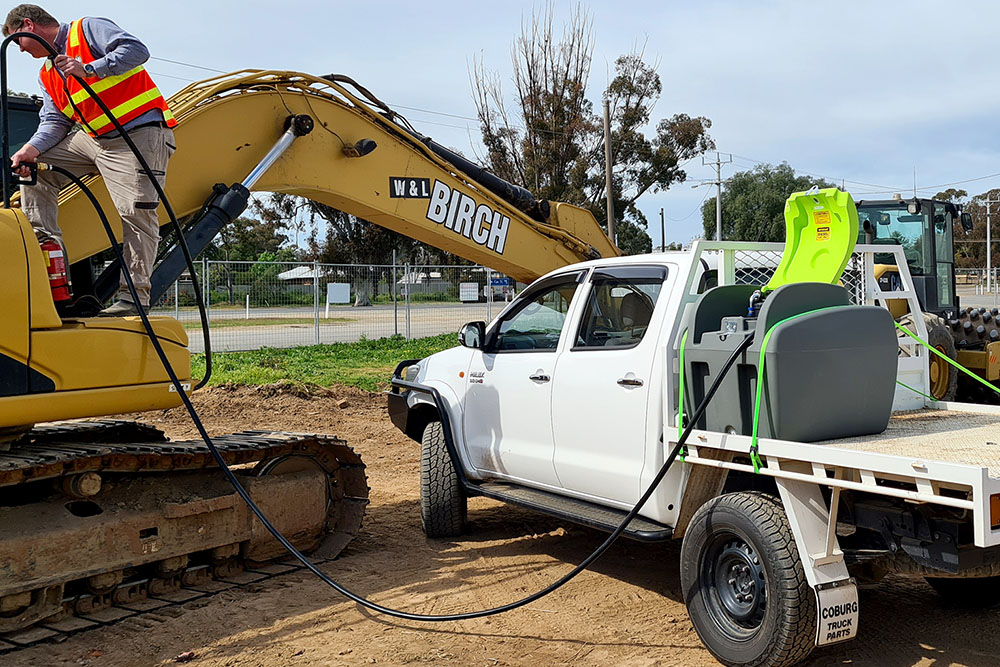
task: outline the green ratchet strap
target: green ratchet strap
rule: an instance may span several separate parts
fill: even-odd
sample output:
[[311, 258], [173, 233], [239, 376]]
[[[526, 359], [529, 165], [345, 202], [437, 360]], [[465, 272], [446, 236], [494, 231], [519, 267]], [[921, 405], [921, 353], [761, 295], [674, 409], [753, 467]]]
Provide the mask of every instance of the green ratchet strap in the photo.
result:
[[805, 312], [785, 318], [770, 327], [764, 337], [760, 350], [752, 430], [751, 448], [749, 453], [755, 473], [759, 473], [762, 463], [758, 451], [758, 429], [760, 408], [765, 367], [765, 354], [770, 337], [778, 327], [787, 322], [811, 314], [840, 307], [842, 306], [830, 306]]
[[938, 400], [932, 397], [926, 394], [897, 380], [896, 383], [904, 388], [925, 398], [932, 401]]
[[[684, 399], [685, 360], [685, 348], [689, 330], [686, 329], [681, 340], [679, 356], [680, 369], [679, 378], [678, 420], [678, 441], [683, 433]], [[684, 462], [686, 454], [686, 446], [682, 446], [678, 454], [680, 462]]]
[[940, 357], [953, 366], [992, 390], [1000, 395], [1000, 389], [991, 383], [967, 369], [946, 355], [919, 338], [919, 337], [897, 322], [894, 322], [894, 326], [915, 340], [934, 354]]

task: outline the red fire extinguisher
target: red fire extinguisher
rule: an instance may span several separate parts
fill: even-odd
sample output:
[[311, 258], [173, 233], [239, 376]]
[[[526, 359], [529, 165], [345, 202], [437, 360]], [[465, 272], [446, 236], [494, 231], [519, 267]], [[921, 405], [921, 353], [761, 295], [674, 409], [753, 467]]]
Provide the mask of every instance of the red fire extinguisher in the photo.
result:
[[41, 240], [41, 248], [46, 258], [49, 283], [53, 298], [57, 305], [71, 299], [66, 267], [66, 258], [62, 247], [55, 239], [47, 238]]

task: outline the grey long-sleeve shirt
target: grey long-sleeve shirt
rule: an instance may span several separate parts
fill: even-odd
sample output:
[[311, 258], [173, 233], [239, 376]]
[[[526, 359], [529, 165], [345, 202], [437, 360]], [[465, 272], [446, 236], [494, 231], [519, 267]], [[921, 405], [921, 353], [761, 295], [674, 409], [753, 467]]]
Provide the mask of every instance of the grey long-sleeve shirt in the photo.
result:
[[[149, 50], [138, 39], [108, 19], [102, 18], [84, 18], [82, 25], [87, 44], [95, 60], [91, 63], [99, 77], [120, 75], [146, 62], [149, 57]], [[75, 123], [59, 110], [38, 78], [42, 92], [43, 104], [39, 114], [39, 126], [28, 143], [43, 153], [57, 144], [72, 130]], [[126, 130], [134, 126], [153, 121], [163, 121], [161, 110], [153, 109], [123, 125]], [[64, 54], [70, 25], [62, 23], [53, 45], [57, 52]], [[117, 137], [117, 131], [113, 130], [101, 137]]]

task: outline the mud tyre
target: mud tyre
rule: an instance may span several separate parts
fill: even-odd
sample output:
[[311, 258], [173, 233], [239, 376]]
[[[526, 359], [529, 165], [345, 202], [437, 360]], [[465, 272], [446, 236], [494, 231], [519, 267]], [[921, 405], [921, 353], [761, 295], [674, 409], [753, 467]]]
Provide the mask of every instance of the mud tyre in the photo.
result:
[[813, 650], [816, 630], [816, 601], [806, 579], [787, 517], [778, 498], [759, 492], [742, 492], [723, 495], [708, 502], [696, 511], [684, 536], [681, 553], [681, 580], [683, 596], [692, 622], [703, 644], [723, 665], [747, 667], [777, 667], [796, 664], [805, 659]]
[[[929, 361], [931, 396], [940, 401], [954, 401], [957, 395], [959, 371], [937, 355], [931, 354]], [[956, 343], [951, 331], [943, 319], [931, 313], [922, 313], [928, 333], [928, 342], [931, 346], [947, 356], [953, 361], [957, 360]], [[911, 313], [899, 318], [899, 324], [915, 334], [918, 333]], [[913, 340], [901, 332], [897, 332], [898, 336]]]
[[432, 421], [426, 426], [421, 439], [420, 502], [422, 528], [426, 536], [431, 538], [454, 537], [462, 534], [467, 517], [467, 498], [448, 451], [445, 440], [443, 426], [440, 421]]
[[1000, 575], [991, 577], [971, 578], [943, 578], [927, 577], [926, 581], [934, 589], [936, 593], [948, 602], [957, 606], [976, 609], [980, 609], [1000, 606]]

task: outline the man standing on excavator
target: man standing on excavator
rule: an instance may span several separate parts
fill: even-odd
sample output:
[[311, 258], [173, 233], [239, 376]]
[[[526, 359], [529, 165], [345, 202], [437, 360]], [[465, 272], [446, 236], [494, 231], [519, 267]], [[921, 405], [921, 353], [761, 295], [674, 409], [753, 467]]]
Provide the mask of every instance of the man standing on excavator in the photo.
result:
[[[148, 308], [151, 274], [159, 240], [158, 193], [113, 123], [75, 78], [79, 77], [87, 82], [131, 137], [162, 186], [165, 179], [167, 164], [175, 149], [172, 129], [177, 124], [164, 99], [142, 65], [149, 57], [149, 51], [139, 40], [106, 18], [85, 18], [62, 24], [38, 5], [22, 4], [10, 11], [2, 28], [4, 37], [17, 32], [29, 32], [44, 38], [59, 54], [53, 61], [45, 47], [33, 38], [22, 37], [17, 40], [22, 51], [46, 60], [39, 74], [43, 97], [39, 128], [28, 142], [10, 158], [23, 177], [30, 175], [24, 164], [39, 161], [60, 166], [81, 176], [96, 169], [103, 179], [123, 223], [123, 254], [143, 307]], [[21, 188], [22, 207], [40, 239], [50, 237], [62, 245], [62, 233], [57, 221], [57, 196], [68, 179], [51, 171], [39, 172], [37, 185]], [[138, 315], [138, 305], [133, 303], [123, 276], [116, 302], [99, 313], [103, 316]], [[71, 132], [78, 123], [84, 131]]]

